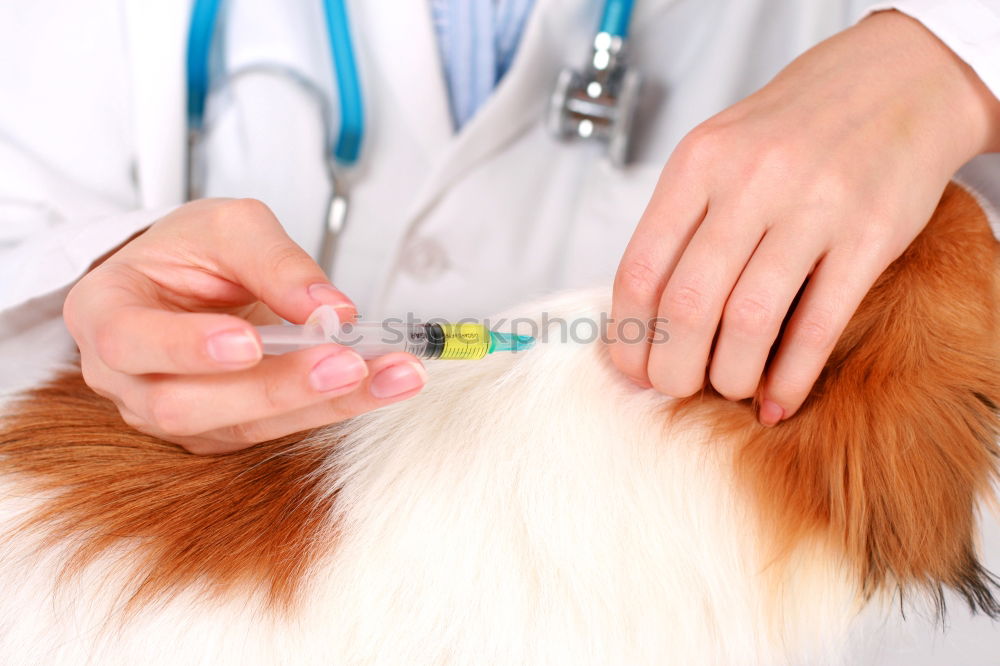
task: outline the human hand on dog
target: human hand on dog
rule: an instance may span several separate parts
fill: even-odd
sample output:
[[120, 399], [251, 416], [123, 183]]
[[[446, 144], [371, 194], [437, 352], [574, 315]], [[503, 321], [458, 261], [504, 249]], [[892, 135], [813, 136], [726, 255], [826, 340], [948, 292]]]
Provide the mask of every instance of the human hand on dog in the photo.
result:
[[64, 305], [64, 319], [80, 350], [83, 376], [90, 387], [116, 404], [124, 420], [136, 429], [176, 443], [197, 454], [224, 453], [289, 434], [338, 421], [416, 394], [426, 379], [421, 362], [410, 354], [395, 353], [366, 363], [350, 349], [331, 344], [274, 357], [262, 357], [261, 342], [251, 323], [274, 323], [281, 317], [300, 325], [318, 305], [333, 305], [348, 320], [356, 314], [351, 300], [331, 286], [321, 268], [288, 237], [267, 206], [254, 200], [199, 200], [176, 209], [90, 272], [71, 291]]
[[[926, 225], [950, 177], [971, 156], [1000, 148], [1000, 103], [962, 61], [922, 25], [898, 12], [877, 13], [801, 56], [761, 90], [692, 130], [670, 158], [621, 262], [615, 281], [612, 320], [666, 318], [667, 344], [612, 343], [611, 356], [618, 367], [635, 380], [677, 398], [701, 391], [707, 377], [717, 391], [729, 399], [748, 399], [762, 386], [759, 421], [770, 426], [793, 414], [803, 403], [845, 326], [874, 281]], [[787, 315], [787, 323], [772, 361], [767, 360]]]

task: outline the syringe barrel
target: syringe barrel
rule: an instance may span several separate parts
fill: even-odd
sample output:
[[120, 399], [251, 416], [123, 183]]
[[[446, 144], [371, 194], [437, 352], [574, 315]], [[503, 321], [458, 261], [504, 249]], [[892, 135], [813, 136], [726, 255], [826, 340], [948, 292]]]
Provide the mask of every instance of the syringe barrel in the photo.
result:
[[490, 352], [490, 331], [483, 325], [470, 323], [448, 324], [427, 323], [423, 324], [410, 324], [387, 322], [359, 322], [355, 323], [345, 323], [339, 332], [330, 336], [330, 341], [350, 347], [366, 359], [373, 358], [397, 351], [403, 351], [425, 359], [478, 359]]
[[493, 334], [483, 325], [472, 323], [428, 323], [412, 324], [388, 321], [384, 322], [352, 322], [343, 324], [338, 330], [323, 329], [317, 325], [297, 326], [270, 325], [257, 327], [265, 354], [280, 354], [329, 343], [336, 343], [350, 348], [365, 359], [372, 359], [394, 352], [406, 352], [424, 359], [436, 359], [473, 360], [483, 358], [494, 348]]
[[364, 358], [370, 359], [394, 352], [406, 352], [421, 358], [436, 358], [438, 353], [436, 347], [441, 346], [431, 339], [433, 333], [428, 331], [428, 324], [397, 324], [389, 322], [344, 323], [340, 331], [329, 336], [329, 341], [349, 347]]

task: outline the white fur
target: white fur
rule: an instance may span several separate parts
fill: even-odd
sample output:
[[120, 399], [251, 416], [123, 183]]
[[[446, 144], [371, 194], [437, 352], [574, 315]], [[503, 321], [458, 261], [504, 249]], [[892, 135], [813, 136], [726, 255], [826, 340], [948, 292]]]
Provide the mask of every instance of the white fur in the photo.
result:
[[[110, 555], [78, 582], [53, 597], [56, 557], [34, 558], [29, 539], [20, 538], [0, 551], [0, 663], [21, 665], [132, 664], [645, 664], [722, 665], [836, 663], [859, 604], [842, 566], [829, 554], [803, 544], [774, 608], [766, 607], [772, 587], [753, 509], [733, 485], [730, 442], [708, 440], [703, 425], [669, 423], [664, 408], [667, 399], [632, 386], [611, 367], [603, 345], [550, 342], [522, 355], [495, 355], [477, 363], [435, 363], [427, 389], [416, 398], [333, 428], [347, 439], [330, 450], [327, 483], [340, 492], [336, 546], [311, 574], [306, 602], [293, 620], [272, 620], [253, 595], [217, 603], [200, 600], [196, 589], [144, 611], [132, 624], [103, 626], [103, 620], [123, 592]], [[606, 302], [604, 294], [577, 293], [522, 310], [594, 318]], [[0, 491], [0, 525], [9, 526], [34, 505], [9, 478]], [[128, 543], [114, 557], [128, 557]]]

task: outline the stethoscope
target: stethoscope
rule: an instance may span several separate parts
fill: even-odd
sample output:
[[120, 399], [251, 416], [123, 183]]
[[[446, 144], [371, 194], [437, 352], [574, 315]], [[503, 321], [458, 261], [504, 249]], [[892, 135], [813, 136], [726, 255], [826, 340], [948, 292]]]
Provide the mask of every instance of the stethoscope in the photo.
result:
[[[359, 161], [364, 137], [364, 106], [347, 11], [343, 0], [323, 0], [325, 23], [331, 50], [339, 108], [339, 127], [335, 138], [331, 130], [330, 105], [327, 97], [317, 85], [291, 68], [281, 65], [253, 65], [228, 73], [221, 80], [211, 81], [210, 70], [212, 45], [222, 0], [195, 0], [191, 18], [186, 58], [188, 147], [187, 156], [186, 194], [189, 201], [203, 196], [205, 173], [196, 160], [197, 148], [205, 132], [205, 107], [210, 93], [250, 73], [269, 73], [288, 77], [314, 99], [323, 118], [325, 163], [331, 192], [326, 208], [319, 259], [319, 264], [331, 273], [339, 241], [346, 226], [349, 207], [345, 173]], [[591, 56], [582, 70], [566, 68], [560, 73], [548, 107], [547, 123], [553, 135], [562, 140], [574, 139], [595, 140], [606, 144], [609, 160], [618, 167], [627, 163], [632, 124], [640, 89], [640, 76], [627, 66], [626, 41], [634, 0], [606, 0], [598, 30], [593, 40]]]

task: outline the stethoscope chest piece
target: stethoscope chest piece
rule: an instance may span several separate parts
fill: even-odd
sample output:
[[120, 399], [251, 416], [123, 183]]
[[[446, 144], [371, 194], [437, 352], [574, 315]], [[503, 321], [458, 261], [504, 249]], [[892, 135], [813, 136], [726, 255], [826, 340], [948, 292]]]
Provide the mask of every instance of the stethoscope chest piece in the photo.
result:
[[641, 90], [641, 76], [627, 64], [625, 37], [603, 30], [594, 37], [592, 57], [582, 72], [568, 67], [561, 71], [550, 100], [547, 121], [550, 131], [560, 140], [582, 139], [606, 142], [610, 161], [616, 166], [622, 167], [628, 162], [632, 129]]

